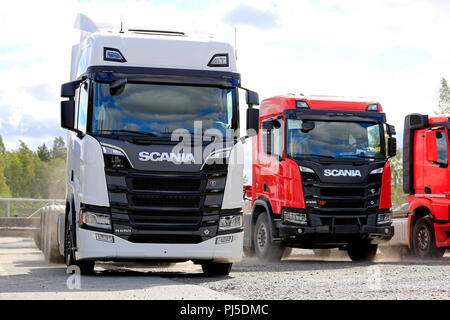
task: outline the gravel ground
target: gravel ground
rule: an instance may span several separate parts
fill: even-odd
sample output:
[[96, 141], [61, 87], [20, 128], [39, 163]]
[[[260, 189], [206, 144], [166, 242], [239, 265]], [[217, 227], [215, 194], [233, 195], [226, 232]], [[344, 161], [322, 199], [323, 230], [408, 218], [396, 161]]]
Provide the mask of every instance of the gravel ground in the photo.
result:
[[311, 250], [294, 250], [291, 256], [279, 263], [261, 264], [255, 259], [245, 259], [233, 267], [233, 271], [229, 278], [205, 281], [201, 279], [189, 278], [182, 279], [183, 283], [198, 284], [216, 291], [223, 292], [246, 299], [291, 299], [295, 300], [314, 299], [444, 299], [450, 300], [450, 256], [448, 252], [443, 259], [438, 261], [419, 261], [412, 259], [402, 260], [398, 257], [389, 257], [380, 253], [374, 263], [353, 263], [341, 252], [336, 251], [328, 258], [316, 258]]
[[168, 267], [131, 264], [96, 264], [96, 276], [82, 276], [80, 289], [71, 290], [66, 287], [68, 276], [64, 265], [49, 265], [44, 262], [42, 255], [29, 239], [11, 238], [0, 238], [0, 299], [174, 299], [292, 299], [296, 300], [317, 299], [439, 299], [450, 300], [450, 255], [448, 251], [442, 260], [419, 261], [411, 258], [402, 259], [398, 256], [379, 253], [374, 263], [353, 263], [343, 252], [335, 251], [327, 258], [316, 258], [311, 250], [294, 250], [290, 256], [279, 263], [261, 264], [255, 259], [245, 259], [234, 265], [232, 273], [227, 277], [204, 277], [200, 267], [188, 262]]

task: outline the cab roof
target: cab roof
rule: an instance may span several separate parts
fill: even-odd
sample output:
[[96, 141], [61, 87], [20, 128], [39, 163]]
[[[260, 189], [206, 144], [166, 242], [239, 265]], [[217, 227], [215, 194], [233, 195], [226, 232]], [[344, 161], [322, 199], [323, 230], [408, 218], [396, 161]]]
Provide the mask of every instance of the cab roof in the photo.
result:
[[438, 115], [431, 117], [428, 118], [428, 123], [432, 124], [437, 123], [442, 123], [449, 122], [450, 120], [450, 113], [448, 113], [444, 115]]
[[[236, 72], [236, 66], [235, 51], [231, 44], [221, 41], [209, 36], [189, 34], [183, 32], [161, 31], [132, 29], [121, 31], [106, 31], [102, 30], [87, 34], [83, 38], [81, 42], [72, 48], [71, 80], [75, 80], [91, 66], [114, 66], [160, 68], [165, 68], [218, 71]], [[116, 51], [123, 57], [123, 61], [113, 61], [105, 58], [106, 49]], [[217, 66], [211, 64], [216, 56], [224, 56], [227, 55], [227, 64]]]
[[[260, 116], [262, 117], [280, 114], [287, 109], [297, 109], [297, 104], [301, 101], [306, 102], [309, 109], [324, 110], [358, 111], [367, 111], [368, 105], [378, 105], [378, 112], [383, 112], [381, 104], [375, 101], [367, 101], [360, 97], [350, 97], [330, 96], [322, 95], [284, 94], [265, 99], [262, 101], [260, 109]], [[377, 111], [368, 111], [372, 113]], [[306, 106], [302, 102], [301, 105]]]

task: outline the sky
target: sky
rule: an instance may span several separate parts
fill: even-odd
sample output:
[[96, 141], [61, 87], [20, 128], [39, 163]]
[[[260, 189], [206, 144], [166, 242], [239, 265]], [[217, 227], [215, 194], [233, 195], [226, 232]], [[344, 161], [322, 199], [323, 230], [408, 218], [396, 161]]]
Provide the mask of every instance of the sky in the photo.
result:
[[97, 23], [118, 28], [122, 19], [125, 27], [141, 26], [157, 28], [177, 29], [208, 33], [237, 45], [237, 67], [242, 76], [242, 85], [259, 93], [261, 99], [284, 93], [296, 93], [362, 97], [380, 102], [387, 115], [388, 123], [395, 125], [401, 137], [404, 115], [414, 112], [431, 114], [437, 109], [441, 76], [450, 81], [450, 0], [383, 0], [371, 1], [349, 0], [309, 0], [277, 1], [255, 0], [173, 1], [43, 0], [35, 1], [15, 0], [2, 7], [0, 15], [0, 133], [8, 150], [17, 149], [21, 139], [33, 150], [43, 143], [51, 145], [55, 136], [65, 136], [65, 131], [59, 127], [59, 94], [61, 84], [69, 81], [71, 46], [79, 40], [79, 31], [73, 28], [77, 13], [84, 13]]

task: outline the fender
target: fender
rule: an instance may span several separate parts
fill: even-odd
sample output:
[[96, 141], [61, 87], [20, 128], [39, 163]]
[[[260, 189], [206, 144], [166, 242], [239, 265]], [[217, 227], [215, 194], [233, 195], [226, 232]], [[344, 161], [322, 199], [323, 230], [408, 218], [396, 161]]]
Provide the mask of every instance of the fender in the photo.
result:
[[272, 208], [268, 199], [262, 197], [255, 200], [255, 201], [253, 205], [251, 216], [251, 223], [249, 224], [250, 230], [249, 229], [250, 235], [250, 239], [254, 238], [253, 237], [253, 228], [256, 222], [258, 214], [256, 211], [257, 206], [258, 207], [263, 207], [265, 211], [259, 214], [266, 214], [269, 222], [269, 229], [271, 233], [271, 238], [272, 242], [276, 242], [273, 240], [278, 238], [278, 231], [276, 228], [274, 221]]
[[416, 198], [410, 195], [408, 200], [409, 202], [409, 207], [408, 209], [410, 213], [408, 215], [408, 247], [412, 249], [412, 234], [415, 223], [417, 219], [422, 217], [426, 215], [430, 215], [434, 219], [432, 212], [430, 208], [432, 204], [431, 200], [424, 198]]

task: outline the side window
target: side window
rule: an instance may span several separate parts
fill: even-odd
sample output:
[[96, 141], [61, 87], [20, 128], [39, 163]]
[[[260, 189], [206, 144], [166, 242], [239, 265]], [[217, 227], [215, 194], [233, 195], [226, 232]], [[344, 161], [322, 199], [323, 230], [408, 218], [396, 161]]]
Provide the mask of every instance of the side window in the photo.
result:
[[[279, 119], [275, 120], [271, 120], [263, 122], [262, 131], [262, 142], [263, 152], [267, 154], [276, 156], [281, 157], [283, 153], [283, 121]], [[267, 122], [268, 126], [263, 125]]]
[[79, 91], [78, 108], [77, 121], [78, 125], [77, 128], [81, 131], [86, 133], [87, 121], [88, 99], [89, 95], [88, 94], [89, 87], [87, 82], [85, 82], [80, 86]]
[[283, 145], [283, 121], [279, 119], [274, 121], [275, 125], [274, 124], [273, 135], [273, 155], [280, 157], [282, 157]]
[[436, 134], [437, 155], [437, 162], [441, 164], [448, 165], [448, 156], [447, 139], [445, 133], [441, 131], [437, 131]]

